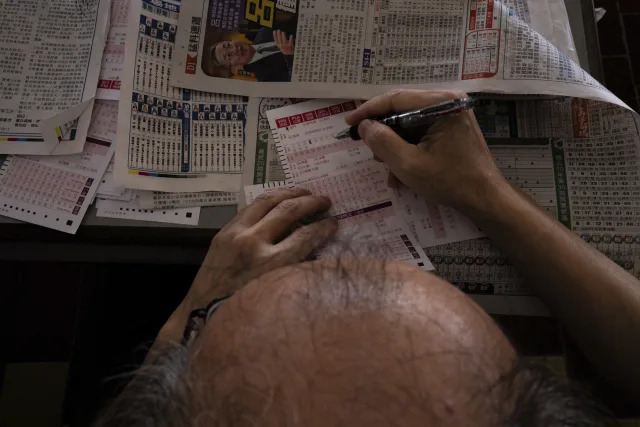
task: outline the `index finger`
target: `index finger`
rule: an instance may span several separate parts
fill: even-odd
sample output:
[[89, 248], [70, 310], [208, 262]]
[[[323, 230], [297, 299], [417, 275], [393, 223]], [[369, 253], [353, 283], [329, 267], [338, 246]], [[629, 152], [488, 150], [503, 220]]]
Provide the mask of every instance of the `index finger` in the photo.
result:
[[384, 94], [371, 99], [360, 106], [360, 107], [346, 115], [345, 120], [349, 125], [356, 125], [365, 119], [378, 117], [386, 114], [404, 112], [437, 104], [466, 96], [465, 92], [455, 91], [444, 91], [440, 90], [436, 91], [418, 90], [393, 90]]
[[280, 189], [263, 194], [257, 198], [253, 203], [246, 207], [238, 214], [233, 222], [236, 222], [246, 227], [249, 227], [254, 225], [263, 218], [274, 208], [279, 205], [282, 201], [303, 196], [310, 195], [311, 191], [301, 188], [295, 188], [291, 189]]

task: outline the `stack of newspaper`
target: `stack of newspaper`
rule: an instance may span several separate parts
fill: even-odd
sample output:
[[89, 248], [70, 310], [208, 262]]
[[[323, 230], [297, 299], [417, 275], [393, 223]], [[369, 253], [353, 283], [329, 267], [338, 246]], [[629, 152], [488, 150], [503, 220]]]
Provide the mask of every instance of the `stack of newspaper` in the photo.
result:
[[[561, 222], [636, 275], [640, 275], [640, 187], [638, 165], [640, 117], [579, 66], [563, 0], [273, 0], [91, 0], [37, 0], [4, 4], [2, 47], [0, 74], [0, 153], [9, 154], [0, 168], [0, 214], [74, 234], [96, 196], [99, 216], [197, 224], [200, 207], [242, 203], [264, 190], [302, 184], [323, 192], [318, 176], [286, 173], [296, 159], [283, 157], [284, 146], [314, 127], [315, 119], [331, 120], [336, 129], [346, 108], [393, 88], [455, 89], [477, 94], [482, 103], [475, 111], [495, 159], [507, 178], [530, 194]], [[336, 182], [366, 175], [359, 183], [368, 201], [358, 197], [335, 212], [348, 228], [359, 222], [347, 214], [381, 205], [390, 235], [396, 236], [381, 246], [401, 245], [397, 257], [411, 257], [471, 294], [529, 296], [529, 292], [508, 262], [462, 215], [403, 191], [394, 195], [378, 186], [379, 169], [346, 164], [350, 176], [342, 176], [336, 167], [324, 171]], [[334, 166], [342, 160], [329, 132], [313, 140], [314, 147], [335, 153]], [[376, 233], [366, 231], [358, 231], [363, 240]], [[370, 152], [356, 146], [365, 161]], [[279, 127], [276, 118], [290, 120]]]

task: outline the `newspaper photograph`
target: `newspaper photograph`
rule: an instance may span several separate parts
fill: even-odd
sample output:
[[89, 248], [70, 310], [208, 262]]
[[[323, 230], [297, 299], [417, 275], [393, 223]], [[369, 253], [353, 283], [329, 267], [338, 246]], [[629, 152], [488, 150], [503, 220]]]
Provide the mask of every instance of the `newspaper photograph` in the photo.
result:
[[118, 138], [114, 166], [114, 179], [118, 185], [135, 189], [168, 192], [198, 192], [211, 191], [236, 192], [240, 191], [243, 160], [243, 150], [246, 115], [246, 99], [237, 96], [187, 90], [173, 86], [169, 83], [171, 57], [174, 50], [178, 16], [182, 5], [176, 1], [131, 0], [125, 54], [124, 78], [120, 91]]
[[110, 0], [98, 0], [82, 2], [74, 0], [3, 1], [0, 36], [0, 154], [62, 155], [82, 152], [88, 131], [108, 27]]
[[[502, 3], [492, 0], [440, 0], [435, 8], [432, 0], [394, 1], [371, 0], [318, 2], [302, 1], [279, 2], [248, 0], [193, 0], [182, 6], [170, 81], [176, 86], [202, 90], [224, 91], [240, 95], [262, 97], [333, 98], [366, 99], [398, 87], [428, 89], [454, 88], [469, 92], [484, 92], [558, 95], [587, 98], [624, 104], [579, 67], [563, 0], [512, 0]], [[278, 78], [268, 75], [261, 69], [270, 63], [269, 70], [280, 70]]]

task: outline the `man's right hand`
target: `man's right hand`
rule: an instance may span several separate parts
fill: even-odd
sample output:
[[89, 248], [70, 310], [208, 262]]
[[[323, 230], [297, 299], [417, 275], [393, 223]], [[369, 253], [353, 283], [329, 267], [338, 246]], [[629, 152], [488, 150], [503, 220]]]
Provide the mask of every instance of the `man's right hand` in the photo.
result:
[[286, 32], [279, 30], [274, 30], [273, 33], [274, 41], [276, 45], [284, 55], [288, 55], [289, 56], [294, 55], [295, 49], [295, 39], [293, 35], [287, 36]]
[[418, 109], [450, 100], [467, 96], [464, 92], [394, 90], [365, 103], [346, 117], [347, 123], [351, 125], [359, 124], [359, 133], [376, 157], [387, 165], [392, 173], [405, 185], [417, 193], [426, 197], [461, 210], [482, 208], [482, 204], [491, 193], [506, 182], [494, 162], [472, 111], [466, 111], [453, 116], [440, 119], [430, 127], [418, 145], [411, 145], [386, 126], [369, 118]]

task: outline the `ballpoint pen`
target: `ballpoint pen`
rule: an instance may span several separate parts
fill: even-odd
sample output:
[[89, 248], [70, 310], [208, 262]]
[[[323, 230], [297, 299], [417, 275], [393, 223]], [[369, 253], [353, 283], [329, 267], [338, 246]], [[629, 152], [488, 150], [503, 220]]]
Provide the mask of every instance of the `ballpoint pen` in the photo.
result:
[[[448, 101], [435, 105], [416, 110], [373, 119], [382, 123], [388, 126], [398, 134], [410, 143], [415, 144], [419, 143], [421, 138], [426, 130], [437, 120], [442, 117], [459, 113], [466, 110], [472, 109], [477, 103], [477, 99], [473, 97], [465, 97]], [[334, 136], [337, 139], [351, 138], [356, 140], [362, 139], [358, 133], [358, 126], [352, 126]]]

